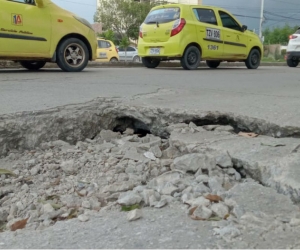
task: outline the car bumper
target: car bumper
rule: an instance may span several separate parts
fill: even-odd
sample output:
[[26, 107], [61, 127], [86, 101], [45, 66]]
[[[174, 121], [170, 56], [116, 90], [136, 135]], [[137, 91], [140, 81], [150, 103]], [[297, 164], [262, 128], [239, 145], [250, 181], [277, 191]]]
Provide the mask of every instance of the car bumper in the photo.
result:
[[[140, 41], [139, 40], [138, 49], [138, 56], [143, 57], [150, 57], [169, 58], [178, 58], [182, 57], [183, 51], [182, 45], [181, 47], [178, 42], [173, 42], [167, 41], [169, 42], [153, 43], [147, 43]], [[158, 54], [151, 54], [151, 48], [160, 48], [160, 53]]]
[[288, 51], [286, 55], [286, 59], [289, 60], [291, 59], [296, 60], [300, 60], [300, 52], [298, 51]]

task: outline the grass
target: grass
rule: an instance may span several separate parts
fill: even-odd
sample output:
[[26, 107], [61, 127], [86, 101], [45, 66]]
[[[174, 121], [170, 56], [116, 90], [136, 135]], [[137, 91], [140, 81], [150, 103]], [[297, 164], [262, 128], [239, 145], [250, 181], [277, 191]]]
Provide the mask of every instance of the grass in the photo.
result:
[[285, 62], [285, 60], [286, 59], [282, 58], [275, 60], [274, 58], [270, 57], [263, 57], [261, 61], [264, 62]]

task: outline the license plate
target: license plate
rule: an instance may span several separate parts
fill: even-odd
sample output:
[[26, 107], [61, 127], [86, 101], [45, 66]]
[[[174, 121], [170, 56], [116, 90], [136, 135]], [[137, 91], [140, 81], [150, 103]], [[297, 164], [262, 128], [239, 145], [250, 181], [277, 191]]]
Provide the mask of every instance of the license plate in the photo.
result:
[[209, 39], [220, 40], [220, 30], [218, 29], [206, 28], [206, 38]]
[[160, 48], [150, 48], [150, 55], [159, 55], [160, 53]]
[[107, 53], [105, 52], [100, 52], [99, 54], [99, 58], [107, 58]]

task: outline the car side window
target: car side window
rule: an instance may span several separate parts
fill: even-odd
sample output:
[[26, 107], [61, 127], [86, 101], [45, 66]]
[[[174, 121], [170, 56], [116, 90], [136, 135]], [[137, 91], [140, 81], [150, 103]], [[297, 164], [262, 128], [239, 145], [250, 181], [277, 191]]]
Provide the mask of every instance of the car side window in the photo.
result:
[[136, 50], [132, 47], [128, 47], [127, 50], [128, 52], [132, 52]]
[[108, 42], [106, 42], [106, 46], [108, 46], [105, 48], [110, 48], [112, 45]]
[[107, 42], [102, 40], [98, 40], [98, 47], [101, 48], [109, 48], [107, 46]]
[[241, 31], [241, 28], [239, 24], [228, 14], [224, 12], [220, 11], [219, 12], [223, 27], [235, 30]]
[[124, 49], [120, 47], [117, 49], [121, 52], [125, 51], [124, 50]]
[[19, 3], [28, 4], [35, 5], [35, 1], [33, 0], [10, 0], [8, 1]]
[[215, 25], [218, 25], [217, 22], [215, 14], [213, 10], [211, 9], [195, 8], [193, 11], [196, 17], [199, 22], [202, 22]]

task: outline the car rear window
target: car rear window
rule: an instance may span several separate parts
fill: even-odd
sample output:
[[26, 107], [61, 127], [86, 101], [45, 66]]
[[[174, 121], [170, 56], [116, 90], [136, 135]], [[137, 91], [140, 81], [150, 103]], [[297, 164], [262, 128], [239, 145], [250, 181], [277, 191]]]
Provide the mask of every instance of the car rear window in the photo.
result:
[[300, 28], [294, 33], [296, 34], [300, 34]]
[[158, 23], [165, 23], [170, 22], [176, 20], [180, 18], [180, 8], [176, 7], [174, 8], [163, 8], [154, 10], [149, 13], [144, 22], [145, 24]]

